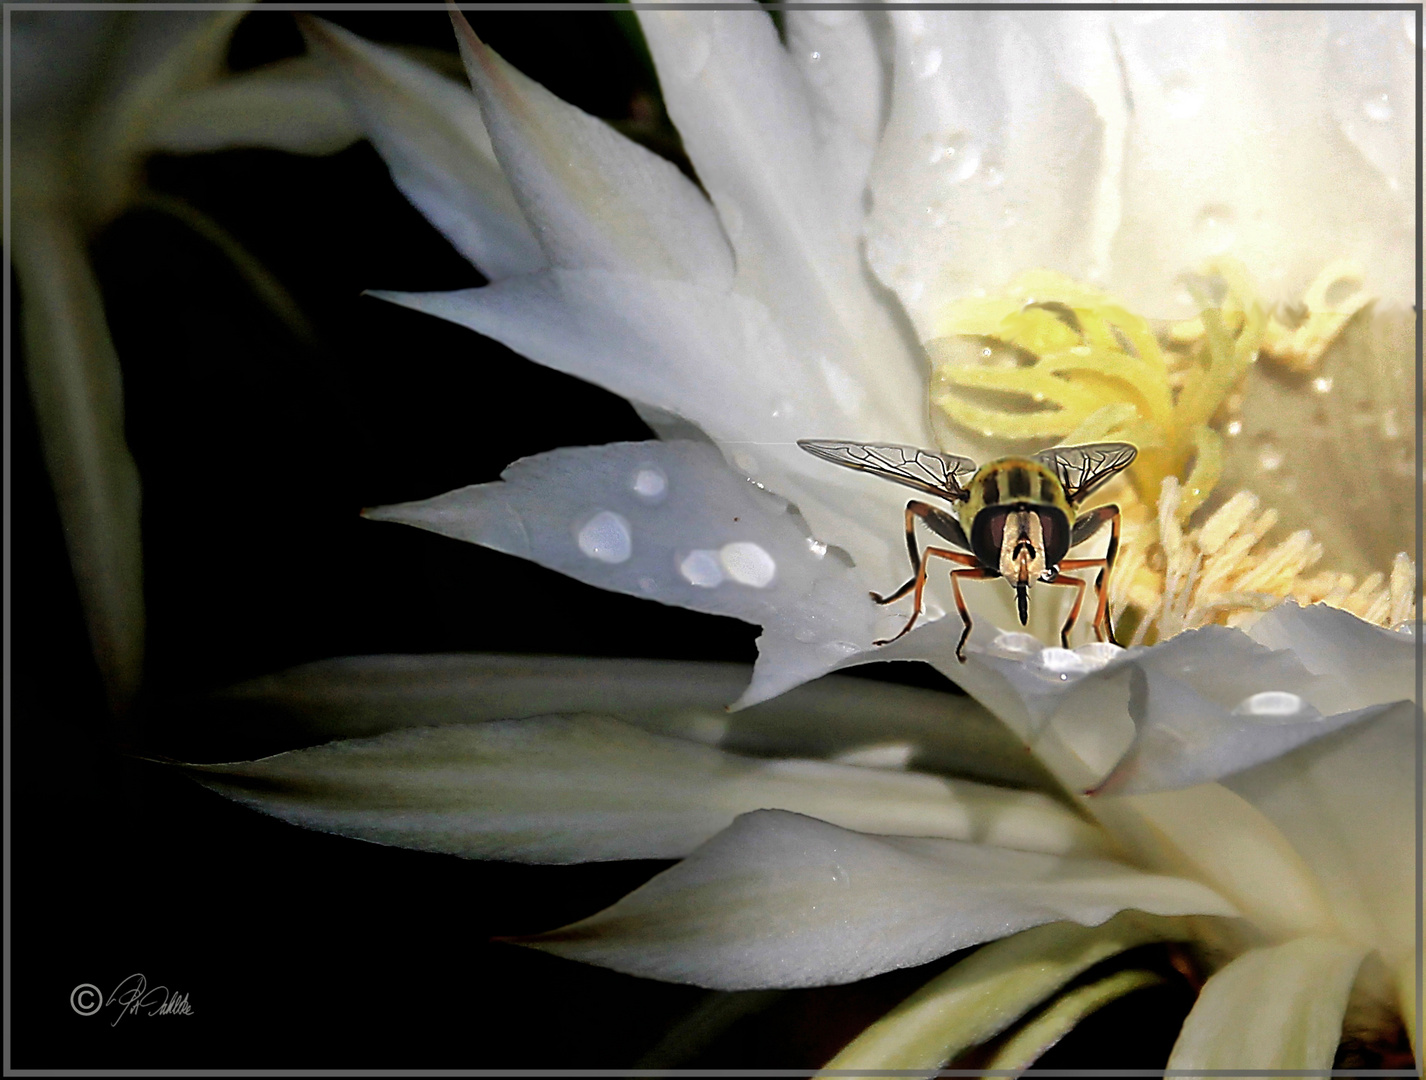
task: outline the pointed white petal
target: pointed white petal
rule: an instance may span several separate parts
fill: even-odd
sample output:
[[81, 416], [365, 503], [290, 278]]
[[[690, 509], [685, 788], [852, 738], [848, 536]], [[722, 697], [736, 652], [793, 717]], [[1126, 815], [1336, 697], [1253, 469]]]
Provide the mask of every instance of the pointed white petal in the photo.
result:
[[[640, 11], [640, 22], [658, 68], [665, 102], [700, 179], [714, 203], [736, 255], [738, 291], [765, 303], [796, 355], [840, 373], [866, 400], [851, 431], [803, 429], [799, 437], [849, 437], [932, 445], [925, 415], [924, 358], [907, 344], [869, 280], [860, 254], [860, 236], [845, 227], [857, 221], [857, 198], [845, 167], [828, 167], [826, 157], [839, 135], [823, 143], [816, 135], [826, 99], [808, 85], [781, 44], [766, 13], [752, 10]], [[865, 39], [836, 44], [847, 50], [846, 63], [863, 80], [870, 74]]]
[[24, 301], [20, 318], [25, 350], [25, 376], [34, 405], [40, 437], [92, 646], [111, 704], [121, 711], [130, 704], [142, 677], [144, 638], [139, 474], [125, 441], [121, 371], [107, 327], [100, 290], [89, 265], [87, 243], [78, 221], [61, 213], [18, 204], [11, 252]]
[[850, 653], [870, 647], [875, 609], [847, 565], [817, 547], [783, 501], [760, 490], [728, 469], [714, 447], [698, 443], [647, 442], [561, 450], [523, 459], [506, 470], [500, 482], [464, 488], [426, 501], [368, 511], [369, 518], [402, 522], [526, 558], [598, 587], [762, 625], [779, 639], [781, 649], [758, 662], [795, 666], [791, 679], [800, 681], [825, 672]]
[[398, 729], [575, 712], [611, 715], [644, 730], [761, 757], [793, 757], [864, 761], [873, 750], [887, 755], [896, 747], [897, 767], [1008, 784], [1019, 788], [1053, 790], [1055, 784], [1005, 727], [971, 698], [835, 675], [732, 714], [725, 707], [746, 687], [751, 669], [748, 665], [481, 655], [345, 657], [320, 661], [239, 684], [203, 702], [204, 725], [238, 754], [256, 755], [269, 746], [380, 734]]
[[902, 298], [923, 342], [937, 336], [940, 305], [977, 287], [996, 288], [1026, 269], [1042, 266], [1084, 276], [1105, 227], [1101, 172], [1105, 162], [1105, 126], [1092, 101], [1056, 64], [1057, 55], [1073, 55], [1084, 69], [1113, 62], [1103, 16], [1096, 12], [1047, 13], [898, 11], [891, 14], [896, 49], [891, 117], [872, 171], [873, 211], [868, 221], [867, 257], [880, 278]]
[[1340, 1038], [1347, 999], [1365, 950], [1335, 938], [1304, 937], [1274, 947], [1255, 949], [1237, 958], [1206, 981], [1167, 1062], [1170, 1070], [1219, 1069], [1287, 1069], [1330, 1070]]
[[1105, 850], [1102, 835], [1063, 805], [1042, 795], [923, 775], [815, 761], [750, 758], [680, 739], [649, 733], [607, 717], [575, 715], [410, 729], [370, 739], [346, 740], [250, 762], [188, 767], [194, 777], [222, 793], [294, 824], [386, 844], [474, 857], [545, 863], [682, 857], [751, 809], [776, 807], [816, 816], [844, 827], [900, 835], [944, 837], [1054, 854], [1099, 855]]
[[732, 256], [712, 208], [703, 194], [670, 163], [623, 137], [603, 122], [567, 104], [510, 66], [478, 40], [458, 11], [452, 16], [463, 57], [499, 161], [550, 262], [559, 267], [605, 269], [726, 286], [733, 274]]
[[1271, 820], [1222, 784], [1205, 784], [1187, 789], [1088, 801], [1087, 807], [1131, 853], [1136, 864], [1202, 881], [1233, 903], [1257, 931], [1279, 940], [1299, 934], [1332, 932], [1336, 925], [1320, 880], [1298, 850]]
[[170, 103], [145, 134], [145, 143], [154, 150], [178, 153], [194, 153], [237, 147], [268, 147], [295, 153], [320, 155], [338, 152], [365, 135], [328, 71], [308, 56], [285, 60], [200, 88]]
[[1129, 993], [1164, 982], [1163, 977], [1153, 972], [1139, 969], [1125, 969], [1089, 984], [1075, 988], [1057, 999], [1031, 1020], [1000, 1047], [987, 1066], [987, 1070], [1013, 1070], [1018, 1072], [1027, 1068], [1089, 1015], [1106, 1005]]
[[331, 67], [364, 130], [386, 162], [399, 189], [465, 257], [492, 279], [536, 272], [547, 262], [496, 159], [476, 101], [466, 89], [394, 51], [377, 46], [327, 22], [302, 16], [301, 23], [313, 52]]
[[747, 814], [675, 866], [598, 915], [526, 941], [556, 953], [634, 974], [724, 989], [807, 986], [849, 982], [884, 971], [926, 962], [949, 952], [1047, 922], [1068, 919], [1094, 926], [1126, 907], [1162, 914], [1236, 914], [1224, 900], [1196, 882], [1147, 874], [1109, 861], [1049, 856], [945, 840], [868, 836], [784, 811], [768, 810]]
[[825, 1069], [938, 1069], [968, 1048], [998, 1035], [1027, 1011], [1088, 968], [1123, 951], [1154, 940], [1173, 940], [1188, 937], [1185, 925], [1179, 920], [1152, 919], [1127, 911], [1099, 926], [1088, 927], [1072, 922], [1054, 922], [987, 944], [926, 984], [859, 1035], [826, 1064]]
[[836, 229], [847, 238], [859, 236], [864, 218], [867, 177], [882, 124], [887, 73], [880, 57], [869, 11], [853, 10], [785, 11], [784, 15], [788, 55], [808, 89], [812, 138], [817, 148], [829, 205], [837, 208]]
[[1402, 703], [1375, 719], [1357, 725], [1228, 779], [1225, 783], [1275, 823], [1316, 874], [1339, 925], [1355, 940], [1379, 947], [1389, 963], [1403, 970], [1412, 963], [1416, 926], [1416, 864], [1417, 714], [1411, 702]]
[[901, 530], [907, 493], [895, 486], [818, 460], [796, 446], [798, 438], [841, 435], [874, 439], [903, 438], [924, 410], [877, 417], [872, 424], [867, 388], [824, 356], [797, 352], [767, 308], [756, 300], [687, 282], [661, 281], [597, 271], [557, 270], [472, 290], [437, 294], [373, 294], [477, 329], [536, 361], [596, 383], [634, 401], [690, 420], [719, 444], [735, 469], [795, 503], [818, 539], [850, 553], [866, 590], [894, 588], [908, 573]]

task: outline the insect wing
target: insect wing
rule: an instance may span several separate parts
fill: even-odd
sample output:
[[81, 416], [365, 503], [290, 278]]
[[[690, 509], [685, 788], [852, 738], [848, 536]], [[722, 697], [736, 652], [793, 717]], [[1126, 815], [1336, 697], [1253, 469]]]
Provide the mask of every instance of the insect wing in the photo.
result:
[[835, 440], [799, 440], [797, 445], [813, 455], [846, 467], [868, 472], [927, 493], [955, 501], [965, 501], [968, 496], [963, 482], [975, 473], [978, 466], [968, 458], [897, 444], [872, 444]]
[[1034, 458], [1053, 470], [1059, 478], [1069, 502], [1074, 506], [1129, 465], [1136, 458], [1137, 450], [1132, 444], [1112, 442], [1051, 448], [1035, 454]]

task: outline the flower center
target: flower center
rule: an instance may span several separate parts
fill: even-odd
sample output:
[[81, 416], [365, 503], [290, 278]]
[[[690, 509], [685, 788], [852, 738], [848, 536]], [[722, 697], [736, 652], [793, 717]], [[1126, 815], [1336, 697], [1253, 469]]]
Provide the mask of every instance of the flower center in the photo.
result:
[[1049, 446], [1112, 440], [1132, 442], [1140, 455], [1113, 496], [1123, 509], [1123, 539], [1110, 593], [1115, 620], [1136, 643], [1151, 642], [1212, 621], [1241, 626], [1285, 598], [1342, 607], [1374, 623], [1393, 626], [1411, 616], [1415, 566], [1401, 552], [1388, 572], [1372, 572], [1359, 582], [1353, 575], [1328, 570], [1307, 575], [1326, 552], [1305, 528], [1277, 541], [1269, 537], [1280, 515], [1247, 490], [1209, 501], [1224, 471], [1229, 437], [1241, 431], [1245, 380], [1257, 364], [1300, 379], [1309, 378], [1354, 316], [1371, 302], [1358, 269], [1349, 263], [1331, 263], [1312, 284], [1298, 309], [1269, 314], [1240, 263], [1220, 258], [1187, 284], [1202, 314], [1183, 323], [1153, 325], [1108, 294], [1044, 269], [1026, 272], [999, 295], [962, 298], [943, 307], [927, 349], [933, 364], [931, 400], [952, 422], [983, 437]]

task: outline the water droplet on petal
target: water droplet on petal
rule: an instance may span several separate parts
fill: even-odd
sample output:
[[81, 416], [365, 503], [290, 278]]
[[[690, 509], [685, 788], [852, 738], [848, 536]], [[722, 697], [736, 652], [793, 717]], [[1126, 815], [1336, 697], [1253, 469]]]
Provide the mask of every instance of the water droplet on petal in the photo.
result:
[[1264, 472], [1272, 472], [1280, 468], [1284, 460], [1284, 453], [1274, 442], [1264, 439], [1258, 450], [1258, 465]]
[[1165, 108], [1169, 115], [1179, 119], [1188, 119], [1198, 114], [1204, 102], [1205, 94], [1186, 72], [1177, 72], [1167, 77], [1163, 83]]
[[807, 545], [813, 557], [820, 560], [826, 556], [828, 549], [828, 544], [812, 538], [807, 538]]
[[637, 470], [631, 481], [632, 490], [641, 498], [650, 503], [661, 501], [667, 492], [667, 477], [661, 470], [653, 466], [644, 466]]
[[794, 638], [798, 641], [805, 644], [810, 644], [816, 641], [818, 636], [816, 631], [812, 629], [804, 627], [799, 629], [794, 632]]
[[1022, 632], [1000, 631], [990, 646], [990, 651], [1017, 658], [1021, 658], [1036, 654], [1043, 648], [1042, 643], [1032, 635]]
[[1230, 207], [1219, 204], [1202, 207], [1195, 220], [1194, 229], [1206, 253], [1215, 255], [1224, 253], [1231, 247], [1236, 239], [1235, 220], [1236, 216]]
[[1234, 419], [1227, 424], [1225, 430], [1226, 434], [1230, 436], [1236, 436], [1242, 433], [1243, 425], [1240, 420]]
[[724, 545], [719, 552], [719, 558], [728, 576], [736, 582], [756, 588], [764, 588], [772, 583], [776, 575], [776, 563], [770, 554], [758, 544], [750, 541], [740, 541]]
[[1087, 660], [1071, 650], [1058, 647], [1047, 647], [1040, 650], [1037, 660], [1040, 666], [1064, 680], [1068, 680], [1073, 675], [1081, 675], [1092, 670]]
[[845, 887], [849, 885], [850, 879], [849, 872], [839, 864], [834, 864], [831, 870], [831, 877], [833, 882], [840, 886]]
[[1416, 620], [1407, 619], [1397, 623], [1392, 628], [1393, 632], [1410, 637], [1416, 637], [1420, 623]]
[[821, 61], [822, 55], [820, 51], [811, 51], [808, 58], [812, 62]]
[[733, 453], [732, 462], [735, 467], [746, 475], [750, 476], [757, 472], [758, 466], [757, 459], [752, 455], [742, 451]]
[[1320, 376], [1312, 380], [1312, 387], [1314, 391], [1320, 394], [1325, 394], [1331, 391], [1334, 381], [1332, 376]]
[[1259, 717], [1274, 717], [1281, 718], [1294, 716], [1306, 712], [1308, 707], [1301, 697], [1293, 693], [1282, 691], [1266, 691], [1254, 694], [1242, 700], [1233, 710], [1234, 714]]
[[688, 554], [679, 564], [679, 573], [691, 584], [698, 587], [711, 588], [720, 585], [724, 578], [723, 571], [718, 559], [717, 553], [706, 549], [696, 549]]
[[1083, 645], [1074, 650], [1090, 671], [1097, 670], [1105, 666], [1123, 653], [1125, 648], [1111, 642], [1091, 642]]
[[1362, 104], [1362, 111], [1368, 120], [1378, 123], [1387, 123], [1394, 117], [1394, 111], [1389, 93], [1383, 91], [1371, 93], [1364, 98]]
[[632, 551], [632, 537], [629, 522], [619, 514], [609, 511], [599, 511], [585, 522], [578, 532], [577, 541], [580, 550], [587, 556], [598, 561], [614, 564], [623, 563], [630, 558]]
[[943, 55], [941, 49], [933, 46], [912, 59], [912, 69], [918, 79], [927, 79], [936, 75], [942, 65]]

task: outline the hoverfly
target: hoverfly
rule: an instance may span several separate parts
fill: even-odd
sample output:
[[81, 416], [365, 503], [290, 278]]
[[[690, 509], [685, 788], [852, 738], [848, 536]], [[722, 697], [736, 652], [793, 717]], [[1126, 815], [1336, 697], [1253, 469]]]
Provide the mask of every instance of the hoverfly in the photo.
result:
[[[910, 631], [922, 612], [922, 596], [930, 561], [934, 556], [960, 565], [950, 575], [957, 607], [965, 627], [955, 650], [959, 661], [973, 624], [961, 594], [960, 581], [1005, 578], [1015, 590], [1018, 615], [1023, 626], [1028, 622], [1028, 592], [1033, 581], [1075, 587], [1079, 590], [1060, 636], [1067, 649], [1069, 632], [1081, 612], [1087, 581], [1062, 575], [1062, 571], [1101, 568], [1095, 583], [1097, 606], [1093, 624], [1098, 640], [1113, 642], [1105, 585], [1119, 546], [1119, 508], [1108, 504], [1080, 514], [1076, 509], [1087, 497], [1133, 461], [1138, 451], [1132, 444], [1112, 442], [1046, 449], [1028, 457], [1006, 457], [978, 466], [968, 458], [907, 446], [831, 440], [798, 440], [798, 445], [809, 453], [839, 465], [871, 473], [956, 504], [954, 515], [918, 500], [908, 502], [905, 513], [906, 542], [914, 572], [912, 578], [890, 595], [871, 594], [876, 604], [890, 604], [914, 590], [914, 611], [905, 626], [893, 637], [874, 644], [888, 644]], [[1107, 521], [1112, 529], [1105, 557], [1098, 559], [1064, 559], [1069, 549], [1091, 538]], [[932, 532], [964, 551], [932, 546], [919, 553], [914, 527], [917, 518]]]

